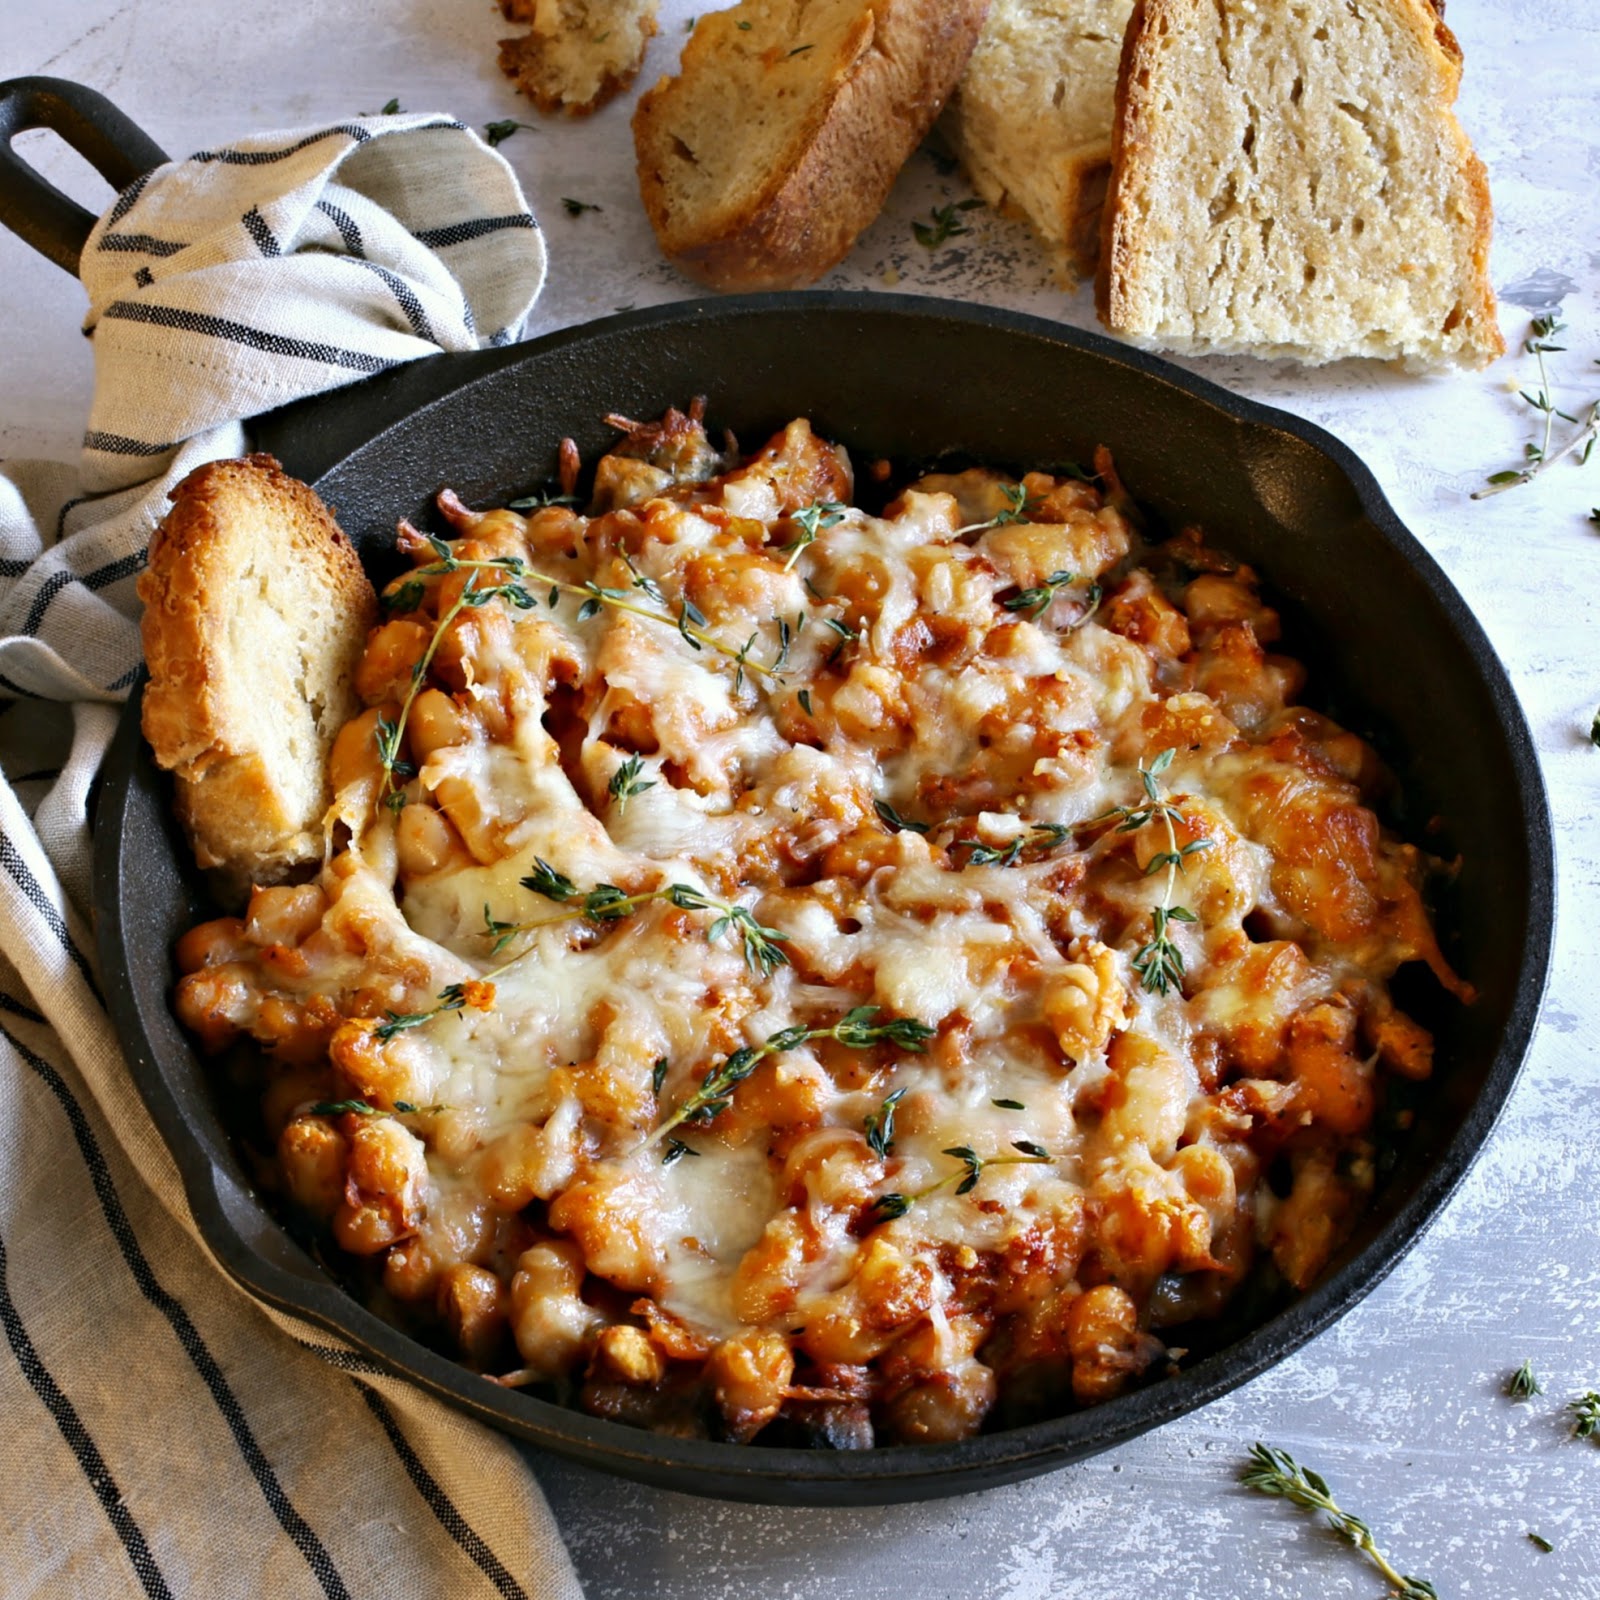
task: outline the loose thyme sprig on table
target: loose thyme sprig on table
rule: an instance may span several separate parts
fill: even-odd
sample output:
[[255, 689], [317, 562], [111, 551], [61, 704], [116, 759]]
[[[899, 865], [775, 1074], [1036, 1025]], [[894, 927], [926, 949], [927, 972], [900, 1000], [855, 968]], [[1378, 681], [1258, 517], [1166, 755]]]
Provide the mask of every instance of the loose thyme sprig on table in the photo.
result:
[[1185, 820], [1180, 809], [1164, 798], [1158, 781], [1173, 763], [1175, 748], [1160, 751], [1147, 767], [1141, 764], [1139, 769], [1146, 797], [1143, 805], [1115, 807], [1092, 820], [1096, 824], [1120, 818], [1116, 833], [1132, 833], [1156, 820], [1164, 824], [1169, 848], [1153, 856], [1144, 868], [1146, 877], [1165, 868], [1167, 875], [1162, 902], [1152, 913], [1152, 937], [1135, 953], [1132, 963], [1145, 991], [1165, 996], [1171, 989], [1181, 989], [1185, 969], [1182, 951], [1169, 936], [1170, 923], [1197, 923], [1199, 919], [1187, 908], [1172, 903], [1178, 874], [1186, 870], [1187, 857], [1214, 846], [1210, 837], [1200, 837], [1179, 848], [1175, 824]]
[[[1495, 473], [1489, 476], [1486, 486], [1472, 493], [1473, 500], [1480, 500], [1527, 483], [1550, 466], [1579, 452], [1579, 465], [1587, 462], [1600, 431], [1600, 401], [1593, 402], [1583, 420], [1555, 407], [1544, 358], [1547, 353], [1563, 353], [1566, 347], [1550, 342], [1567, 327], [1552, 314], [1535, 318], [1531, 325], [1532, 336], [1524, 342], [1524, 351], [1536, 357], [1539, 379], [1537, 394], [1521, 389], [1520, 398], [1544, 417], [1542, 440], [1524, 445], [1525, 466]], [[1579, 432], [1552, 454], [1554, 421], [1558, 417], [1579, 427]]]
[[543, 859], [535, 857], [535, 872], [519, 880], [524, 888], [568, 908], [555, 916], [519, 922], [498, 921], [485, 906], [486, 931], [495, 941], [491, 953], [497, 953], [521, 933], [575, 919], [608, 922], [622, 920], [642, 906], [659, 900], [686, 911], [711, 911], [717, 915], [706, 931], [709, 942], [730, 929], [741, 942], [747, 967], [758, 976], [769, 977], [779, 967], [788, 965], [788, 956], [779, 946], [789, 938], [784, 932], [761, 925], [747, 908], [722, 900], [685, 884], [675, 883], [629, 895], [615, 885], [601, 884], [585, 891]]
[[972, 230], [959, 218], [961, 213], [981, 208], [984, 202], [976, 197], [930, 209], [931, 222], [914, 220], [911, 225], [914, 237], [926, 249], [933, 250], [952, 238], [970, 234]]
[[1543, 1393], [1543, 1389], [1531, 1366], [1531, 1360], [1525, 1359], [1506, 1381], [1505, 1392], [1508, 1397], [1517, 1400], [1525, 1400]]
[[1250, 1451], [1250, 1464], [1241, 1476], [1244, 1486], [1265, 1494], [1285, 1498], [1292, 1504], [1309, 1511], [1325, 1513], [1334, 1530], [1345, 1537], [1370, 1559], [1402, 1600], [1438, 1600], [1437, 1591], [1429, 1581], [1400, 1573], [1381, 1552], [1368, 1525], [1337, 1505], [1326, 1482], [1316, 1472], [1300, 1467], [1288, 1453], [1257, 1442]]
[[[855, 1006], [831, 1026], [811, 1028], [799, 1023], [773, 1033], [761, 1045], [740, 1047], [707, 1072], [696, 1090], [637, 1147], [646, 1149], [666, 1137], [675, 1128], [686, 1123], [705, 1125], [728, 1108], [737, 1085], [748, 1079], [762, 1059], [820, 1039], [832, 1039], [849, 1049], [866, 1050], [886, 1041], [913, 1053], [923, 1053], [937, 1030], [913, 1018], [893, 1017], [881, 1023], [875, 1020], [881, 1013], [880, 1006]], [[658, 1094], [667, 1074], [664, 1063], [658, 1063], [653, 1081]], [[669, 1151], [668, 1163], [677, 1156]]]
[[1579, 1439], [1594, 1439], [1600, 1444], [1600, 1392], [1591, 1389], [1569, 1403], [1567, 1409], [1574, 1415], [1573, 1436]]
[[870, 1213], [875, 1221], [890, 1221], [905, 1215], [916, 1202], [952, 1185], [956, 1195], [963, 1195], [975, 1188], [983, 1171], [989, 1167], [1025, 1164], [1042, 1165], [1051, 1163], [1055, 1158], [1043, 1147], [1031, 1140], [1015, 1140], [1010, 1148], [1020, 1153], [979, 1156], [971, 1146], [950, 1147], [940, 1152], [962, 1163], [957, 1170], [919, 1190], [910, 1193], [890, 1192], [878, 1197], [874, 1202]]

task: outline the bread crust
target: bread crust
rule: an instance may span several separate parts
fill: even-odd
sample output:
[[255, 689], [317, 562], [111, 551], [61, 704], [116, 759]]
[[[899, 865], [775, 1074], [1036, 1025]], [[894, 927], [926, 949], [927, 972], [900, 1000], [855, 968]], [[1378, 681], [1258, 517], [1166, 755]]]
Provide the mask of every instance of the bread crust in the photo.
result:
[[736, 13], [761, 3], [747, 0], [733, 11], [702, 19], [685, 46], [679, 76], [664, 79], [642, 97], [633, 119], [641, 196], [661, 249], [685, 273], [714, 288], [729, 290], [779, 289], [810, 283], [843, 259], [862, 231], [876, 218], [899, 170], [931, 127], [959, 77], [987, 15], [989, 0], [865, 0], [827, 71], [825, 89], [811, 99], [755, 191], [727, 207], [674, 217], [670, 168], [674, 114], [685, 97], [718, 79], [725, 36]]
[[[631, 0], [626, 17], [618, 15], [586, 52], [577, 52], [562, 31], [542, 32], [538, 26], [542, 15], [538, 0], [500, 0], [500, 9], [507, 22], [528, 25], [529, 33], [499, 41], [498, 62], [503, 73], [544, 113], [580, 118], [589, 116], [632, 85], [640, 69], [648, 42], [658, 31], [657, 0]], [[579, 7], [579, 20], [566, 30], [569, 34], [589, 20]], [[602, 43], [612, 44], [609, 53], [599, 50]]]
[[[1138, 337], [1137, 292], [1137, 242], [1128, 197], [1146, 165], [1150, 144], [1148, 122], [1159, 113], [1142, 93], [1149, 81], [1159, 40], [1167, 31], [1188, 26], [1188, 18], [1211, 12], [1210, 0], [1138, 0], [1125, 34], [1117, 82], [1109, 185], [1101, 220], [1100, 260], [1095, 287], [1098, 319], [1110, 330]], [[1459, 88], [1464, 55], [1444, 20], [1441, 0], [1384, 0], [1415, 36], [1418, 49], [1432, 57], [1439, 84], [1436, 109], [1446, 122], [1461, 176], [1472, 200], [1472, 236], [1467, 247], [1468, 276], [1460, 291], [1470, 305], [1473, 340], [1456, 358], [1463, 364], [1485, 365], [1504, 352], [1488, 270], [1493, 211], [1486, 170], [1451, 109]], [[1166, 347], [1199, 353], [1225, 348], [1214, 343], [1160, 338], [1154, 341]], [[1247, 340], [1226, 349], [1271, 355], [1296, 352], [1253, 350]]]
[[201, 867], [216, 872], [225, 892], [236, 895], [251, 884], [280, 882], [323, 855], [323, 817], [329, 802], [327, 760], [337, 729], [360, 709], [352, 681], [359, 654], [377, 617], [377, 600], [356, 553], [321, 500], [267, 454], [203, 465], [176, 487], [168, 514], [154, 536], [137, 590], [145, 606], [141, 629], [150, 678], [142, 704], [142, 728], [158, 764], [175, 775], [176, 807]]

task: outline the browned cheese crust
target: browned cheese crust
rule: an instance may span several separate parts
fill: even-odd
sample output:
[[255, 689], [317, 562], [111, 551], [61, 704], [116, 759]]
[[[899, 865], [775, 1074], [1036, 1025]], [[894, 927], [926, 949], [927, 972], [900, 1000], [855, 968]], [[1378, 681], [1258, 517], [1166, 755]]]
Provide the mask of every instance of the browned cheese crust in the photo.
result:
[[960, 77], [986, 17], [989, 0], [867, 0], [828, 60], [796, 56], [806, 42], [767, 50], [763, 73], [772, 81], [772, 93], [757, 98], [777, 106], [781, 76], [801, 68], [823, 80], [780, 107], [792, 120], [755, 183], [735, 184], [728, 204], [687, 204], [681, 191], [685, 169], [714, 158], [695, 146], [702, 109], [718, 95], [730, 54], [741, 47], [740, 23], [771, 8], [759, 0], [746, 0], [744, 5], [700, 19], [684, 50], [679, 77], [664, 79], [641, 98], [633, 122], [641, 195], [662, 252], [687, 274], [717, 289], [731, 290], [777, 289], [809, 284], [838, 263], [880, 211], [897, 174], [931, 127]]
[[278, 883], [323, 854], [322, 820], [329, 801], [327, 762], [335, 733], [360, 707], [351, 679], [377, 612], [376, 597], [353, 548], [315, 492], [285, 474], [269, 455], [203, 465], [176, 487], [170, 511], [151, 542], [148, 567], [137, 587], [145, 608], [141, 631], [150, 677], [143, 699], [142, 727], [158, 763], [176, 776], [177, 807], [200, 866], [217, 872], [226, 893], [239, 894], [250, 884]]

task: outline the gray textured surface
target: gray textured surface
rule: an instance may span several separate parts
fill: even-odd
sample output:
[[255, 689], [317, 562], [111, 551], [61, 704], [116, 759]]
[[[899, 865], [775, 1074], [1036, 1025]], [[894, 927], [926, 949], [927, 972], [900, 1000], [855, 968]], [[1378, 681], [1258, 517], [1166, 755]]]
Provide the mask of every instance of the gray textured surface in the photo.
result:
[[[1317, 421], [1355, 448], [1479, 614], [1510, 669], [1540, 745], [1557, 827], [1562, 905], [1551, 994], [1523, 1079], [1484, 1157], [1433, 1231], [1370, 1299], [1300, 1355], [1205, 1411], [1096, 1461], [992, 1494], [916, 1507], [822, 1513], [716, 1504], [633, 1487], [548, 1461], [538, 1465], [592, 1599], [905, 1594], [1039, 1600], [1209, 1596], [1377, 1596], [1385, 1586], [1346, 1546], [1287, 1509], [1236, 1488], [1237, 1466], [1251, 1439], [1268, 1438], [1316, 1465], [1383, 1536], [1399, 1563], [1454, 1597], [1600, 1596], [1600, 1449], [1571, 1441], [1559, 1410], [1571, 1392], [1600, 1382], [1600, 995], [1593, 980], [1600, 754], [1586, 740], [1600, 688], [1600, 531], [1585, 520], [1600, 500], [1600, 460], [1476, 506], [1466, 496], [1488, 470], [1515, 463], [1533, 420], [1514, 395], [1532, 365], [1514, 355], [1482, 376], [1422, 380], [1351, 363], [1315, 372], [1236, 360], [1194, 363], [1211, 378]], [[109, 92], [170, 150], [384, 104], [446, 108], [473, 124], [512, 115], [540, 124], [501, 147], [526, 184], [551, 242], [551, 278], [533, 332], [694, 292], [657, 258], [635, 192], [625, 101], [585, 123], [551, 123], [522, 110], [492, 67], [499, 22], [490, 5], [442, 0], [282, 0], [237, 22], [203, 0], [61, 0], [47, 8], [8, 3], [0, 36], [0, 76], [49, 71]], [[1600, 227], [1594, 218], [1600, 155], [1600, 17], [1586, 0], [1451, 0], [1450, 19], [1468, 56], [1461, 114], [1490, 169], [1498, 213], [1493, 280], [1564, 293], [1570, 351], [1554, 359], [1559, 402], [1575, 412], [1600, 394]], [[1089, 295], [1061, 296], [1025, 230], [979, 210], [965, 216], [973, 231], [932, 255], [913, 242], [909, 221], [968, 190], [918, 155], [882, 216], [825, 286], [881, 287], [987, 301], [1093, 326]], [[78, 286], [5, 235], [0, 252], [0, 454], [71, 456], [86, 408], [90, 377]], [[668, 0], [643, 80], [670, 66], [693, 6]], [[104, 191], [36, 134], [23, 146], [97, 208]], [[1522, 1407], [1499, 1394], [1504, 1374], [1531, 1355], [1549, 1393]], [[1525, 310], [1505, 304], [1508, 342], [1525, 335]], [[566, 195], [604, 208], [572, 219], [559, 203]], [[1525, 1536], [1532, 1528], [1557, 1546], [1542, 1555]]]

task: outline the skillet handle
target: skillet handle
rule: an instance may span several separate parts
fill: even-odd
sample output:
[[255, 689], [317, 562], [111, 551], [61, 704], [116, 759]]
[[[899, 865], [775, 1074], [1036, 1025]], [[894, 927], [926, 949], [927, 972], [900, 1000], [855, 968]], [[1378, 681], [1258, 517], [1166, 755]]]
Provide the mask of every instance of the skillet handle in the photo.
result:
[[12, 149], [12, 140], [21, 132], [40, 127], [51, 128], [119, 191], [169, 158], [143, 130], [100, 93], [67, 80], [34, 75], [0, 83], [0, 222], [60, 267], [76, 276], [82, 250], [96, 221], [95, 215], [50, 184]]

